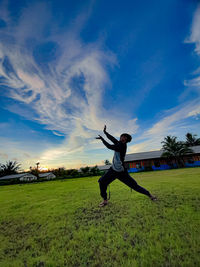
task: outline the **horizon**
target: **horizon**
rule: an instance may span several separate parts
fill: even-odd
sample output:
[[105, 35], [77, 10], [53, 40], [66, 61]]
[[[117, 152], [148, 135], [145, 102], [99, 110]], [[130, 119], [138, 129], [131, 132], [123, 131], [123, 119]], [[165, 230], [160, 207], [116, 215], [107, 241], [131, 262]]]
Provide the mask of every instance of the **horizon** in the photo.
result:
[[0, 145], [0, 164], [10, 160], [15, 160], [22, 164], [23, 169], [34, 167], [36, 162], [40, 162], [43, 168], [58, 168], [63, 166], [67, 169], [99, 165], [107, 159], [111, 161], [113, 153], [94, 137], [103, 134], [103, 127], [107, 124], [107, 131], [116, 137], [125, 132], [131, 134], [133, 140], [128, 146], [127, 154], [157, 150], [161, 149], [161, 141], [168, 135], [177, 136], [179, 140], [185, 140], [185, 133], [190, 132], [199, 136], [200, 119], [200, 5], [197, 0], [188, 1], [184, 0], [161, 2], [157, 0], [139, 2], [134, 0], [123, 3], [100, 1], [59, 1], [52, 0], [47, 2], [22, 0], [13, 4], [9, 1], [1, 1], [0, 6]]

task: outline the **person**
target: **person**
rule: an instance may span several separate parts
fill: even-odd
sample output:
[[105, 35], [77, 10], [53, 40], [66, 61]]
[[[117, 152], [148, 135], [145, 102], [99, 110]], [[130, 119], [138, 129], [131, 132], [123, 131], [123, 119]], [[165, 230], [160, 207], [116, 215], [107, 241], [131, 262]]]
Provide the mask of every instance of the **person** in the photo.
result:
[[107, 192], [107, 188], [109, 184], [115, 180], [117, 178], [122, 182], [128, 186], [136, 191], [146, 195], [153, 201], [155, 201], [156, 197], [150, 194], [151, 193], [144, 188], [138, 185], [136, 181], [130, 176], [126, 168], [125, 169], [124, 161], [126, 153], [127, 147], [127, 143], [131, 142], [132, 138], [129, 134], [125, 133], [121, 134], [120, 139], [119, 141], [111, 135], [106, 131], [106, 124], [103, 131], [106, 136], [113, 144], [109, 144], [100, 134], [96, 139], [100, 139], [103, 143], [108, 149], [114, 150], [114, 154], [111, 167], [109, 169], [102, 177], [98, 180], [100, 189], [100, 194], [103, 199], [103, 203], [102, 201], [99, 206], [102, 207], [108, 204]]

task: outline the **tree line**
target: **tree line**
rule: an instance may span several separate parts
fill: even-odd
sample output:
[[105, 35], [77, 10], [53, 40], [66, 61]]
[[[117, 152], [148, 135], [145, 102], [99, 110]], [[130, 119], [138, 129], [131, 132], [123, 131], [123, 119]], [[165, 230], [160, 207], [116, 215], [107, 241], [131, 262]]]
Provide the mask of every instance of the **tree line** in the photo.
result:
[[[183, 156], [193, 153], [192, 147], [200, 145], [200, 138], [197, 138], [197, 134], [188, 133], [184, 136], [186, 137], [186, 141], [178, 141], [177, 136], [166, 136], [161, 143], [163, 152], [162, 156], [171, 160], [175, 160], [177, 167], [184, 167]], [[44, 172], [52, 172], [59, 178], [72, 178], [90, 176], [101, 175], [102, 171], [99, 170], [97, 166], [91, 167], [85, 166], [87, 167], [81, 167], [79, 171], [76, 169], [65, 169], [64, 167], [60, 168], [50, 169]], [[21, 169], [21, 165], [16, 161], [8, 161], [4, 164], [0, 164], [0, 177], [7, 175], [15, 174], [19, 173]], [[37, 167], [31, 168], [29, 172], [36, 176], [43, 171], [40, 171], [38, 167], [39, 163], [36, 163]], [[105, 164], [108, 165], [110, 164], [109, 160], [104, 160]]]
[[[101, 175], [102, 173], [97, 166], [92, 167], [88, 167], [88, 166], [80, 168], [80, 170], [74, 169], [66, 169], [63, 167], [59, 168], [49, 169], [46, 171], [40, 171], [40, 170], [37, 164], [37, 167], [33, 168], [30, 168], [29, 174], [30, 173], [38, 177], [40, 173], [52, 172], [57, 178], [74, 178], [79, 177], [94, 176]], [[0, 177], [8, 175], [16, 174], [21, 172], [21, 164], [20, 164], [16, 161], [7, 161], [6, 164], [0, 164]]]

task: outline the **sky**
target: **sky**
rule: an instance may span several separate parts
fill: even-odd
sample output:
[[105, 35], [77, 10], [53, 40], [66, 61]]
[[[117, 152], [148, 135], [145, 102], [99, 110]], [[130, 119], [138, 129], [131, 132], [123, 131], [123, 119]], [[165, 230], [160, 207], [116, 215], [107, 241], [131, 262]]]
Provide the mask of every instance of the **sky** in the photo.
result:
[[112, 160], [113, 151], [106, 149], [101, 141], [94, 139], [98, 134], [103, 135], [103, 127], [107, 124], [107, 131], [118, 139], [124, 131], [132, 135], [132, 141], [128, 146], [127, 154], [161, 149], [161, 143], [166, 135], [177, 136], [179, 140], [184, 140], [186, 132], [200, 135], [200, 5], [198, 0], [172, 0], [164, 1], [156, 0], [148, 1], [126, 0], [122, 1], [90, 0], [80, 1], [56, 0], [21, 0], [17, 1], [0, 0], [0, 164], [10, 160], [17, 160], [25, 171], [39, 162], [41, 169], [63, 167], [67, 169], [86, 166], [103, 165], [104, 159]]

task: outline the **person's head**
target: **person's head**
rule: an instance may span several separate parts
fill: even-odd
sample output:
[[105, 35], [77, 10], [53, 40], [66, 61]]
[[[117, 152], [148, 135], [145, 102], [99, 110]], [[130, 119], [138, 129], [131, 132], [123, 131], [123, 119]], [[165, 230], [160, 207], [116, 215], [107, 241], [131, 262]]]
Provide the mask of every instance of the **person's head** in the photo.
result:
[[128, 133], [123, 133], [122, 135], [121, 133], [120, 140], [122, 143], [126, 143], [131, 142], [132, 138], [131, 135], [127, 134]]

